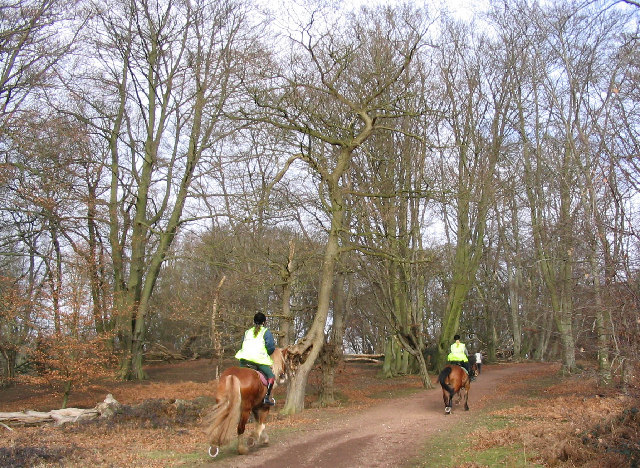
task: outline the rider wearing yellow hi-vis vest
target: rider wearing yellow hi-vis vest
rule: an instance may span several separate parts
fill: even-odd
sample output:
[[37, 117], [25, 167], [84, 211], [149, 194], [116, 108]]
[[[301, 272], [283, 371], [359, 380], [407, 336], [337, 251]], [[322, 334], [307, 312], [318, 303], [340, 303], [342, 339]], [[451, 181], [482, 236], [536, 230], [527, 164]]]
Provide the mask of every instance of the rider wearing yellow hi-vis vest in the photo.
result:
[[474, 380], [473, 376], [471, 376], [470, 368], [469, 367], [468, 352], [465, 344], [460, 341], [460, 336], [456, 334], [454, 337], [455, 342], [451, 345], [449, 354], [447, 358], [450, 363], [458, 365], [462, 367], [466, 370], [468, 375]]
[[267, 391], [263, 403], [271, 406], [275, 403], [271, 397], [271, 393], [275, 380], [275, 376], [271, 368], [273, 361], [270, 355], [275, 351], [275, 342], [271, 331], [264, 327], [266, 321], [266, 317], [263, 313], [259, 312], [254, 315], [254, 324], [255, 326], [245, 332], [242, 348], [236, 353], [235, 357], [240, 360], [241, 367], [256, 367], [267, 377]]

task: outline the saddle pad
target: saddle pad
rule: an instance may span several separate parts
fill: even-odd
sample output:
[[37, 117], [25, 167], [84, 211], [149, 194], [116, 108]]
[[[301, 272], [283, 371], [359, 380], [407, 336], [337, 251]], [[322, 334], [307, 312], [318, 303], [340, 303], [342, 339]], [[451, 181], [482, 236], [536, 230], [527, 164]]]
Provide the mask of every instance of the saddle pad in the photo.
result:
[[268, 386], [267, 378], [266, 377], [258, 368], [254, 363], [246, 361], [243, 361], [241, 367], [251, 368], [249, 369], [251, 369], [258, 373], [260, 379], [264, 386]]
[[266, 386], [268, 385], [267, 380], [265, 376], [262, 372], [255, 370], [259, 376], [261, 381], [265, 387]]

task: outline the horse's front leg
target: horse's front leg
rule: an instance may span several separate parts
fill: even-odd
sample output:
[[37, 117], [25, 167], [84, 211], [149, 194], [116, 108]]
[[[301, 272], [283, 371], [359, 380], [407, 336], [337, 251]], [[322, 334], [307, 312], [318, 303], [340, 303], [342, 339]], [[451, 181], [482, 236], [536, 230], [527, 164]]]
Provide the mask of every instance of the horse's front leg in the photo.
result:
[[269, 408], [259, 411], [259, 416], [257, 419], [257, 438], [258, 442], [264, 445], [269, 444], [269, 437], [265, 430], [266, 425], [266, 421], [269, 414]]
[[253, 414], [255, 419], [255, 429], [253, 437], [254, 439], [254, 443], [263, 444], [265, 445], [269, 443], [269, 438], [267, 434], [264, 430], [266, 426], [266, 420], [269, 413], [269, 408], [264, 409], [260, 408], [261, 409], [254, 410]]
[[470, 387], [470, 383], [468, 381], [465, 388], [464, 405], [465, 412], [469, 410], [468, 401]]

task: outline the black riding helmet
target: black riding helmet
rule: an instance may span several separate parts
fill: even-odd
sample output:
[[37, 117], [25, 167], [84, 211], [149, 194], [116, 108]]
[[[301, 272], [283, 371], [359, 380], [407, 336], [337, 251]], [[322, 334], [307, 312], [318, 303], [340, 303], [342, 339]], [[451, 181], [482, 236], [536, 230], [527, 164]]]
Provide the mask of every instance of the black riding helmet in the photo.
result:
[[255, 325], [263, 325], [266, 321], [266, 316], [261, 312], [259, 312], [254, 315], [254, 319], [253, 320]]

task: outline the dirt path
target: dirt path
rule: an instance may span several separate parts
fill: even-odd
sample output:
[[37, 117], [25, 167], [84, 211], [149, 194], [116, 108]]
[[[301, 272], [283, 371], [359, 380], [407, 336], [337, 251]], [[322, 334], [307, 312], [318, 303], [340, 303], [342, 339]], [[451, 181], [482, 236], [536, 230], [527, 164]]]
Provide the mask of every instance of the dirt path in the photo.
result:
[[469, 395], [470, 412], [465, 412], [461, 406], [455, 406], [452, 416], [445, 416], [441, 390], [420, 391], [411, 396], [380, 401], [378, 405], [349, 415], [320, 422], [315, 422], [286, 436], [272, 437], [270, 445], [253, 449], [248, 456], [232, 456], [227, 459], [214, 461], [207, 466], [227, 467], [297, 468], [301, 467], [328, 468], [381, 467], [399, 467], [419, 455], [419, 450], [430, 436], [444, 430], [482, 410], [486, 403], [495, 399], [495, 389], [505, 377], [522, 381], [533, 377], [542, 370], [549, 368], [550, 364], [533, 363], [529, 364], [484, 366], [482, 375], [472, 384]]

